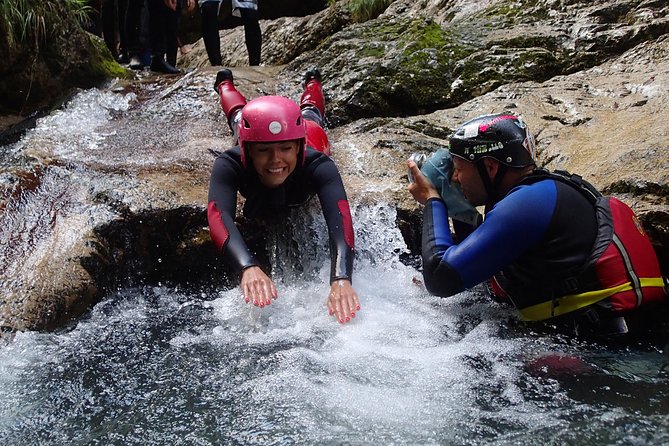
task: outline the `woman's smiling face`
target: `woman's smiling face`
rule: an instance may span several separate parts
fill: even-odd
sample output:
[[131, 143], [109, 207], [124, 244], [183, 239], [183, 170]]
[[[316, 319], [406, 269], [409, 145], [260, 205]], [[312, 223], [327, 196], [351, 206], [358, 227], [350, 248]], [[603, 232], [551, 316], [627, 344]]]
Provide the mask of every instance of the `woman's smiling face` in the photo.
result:
[[299, 148], [299, 140], [287, 140], [289, 141], [270, 142], [266, 143], [262, 142], [258, 142], [248, 143], [248, 154], [262, 184], [269, 188], [275, 188], [281, 185], [294, 170], [297, 164], [297, 159]]

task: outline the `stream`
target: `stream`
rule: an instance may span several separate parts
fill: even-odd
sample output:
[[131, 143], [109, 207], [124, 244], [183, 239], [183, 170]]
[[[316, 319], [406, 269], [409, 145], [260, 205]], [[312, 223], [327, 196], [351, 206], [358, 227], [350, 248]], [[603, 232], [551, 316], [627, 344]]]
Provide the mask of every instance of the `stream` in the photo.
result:
[[[46, 445], [396, 444], [499, 445], [656, 445], [669, 443], [669, 355], [665, 346], [642, 345], [623, 349], [579, 342], [519, 323], [514, 312], [488, 299], [478, 287], [445, 300], [431, 296], [422, 288], [420, 271], [399, 259], [406, 249], [391, 202], [353, 207], [356, 236], [355, 287], [361, 299], [361, 310], [350, 324], [340, 325], [326, 312], [329, 266], [325, 225], [316, 202], [292, 214], [286, 226], [268, 235], [268, 246], [280, 298], [263, 310], [245, 303], [238, 288], [211, 287], [198, 289], [160, 283], [119, 286], [81, 318], [61, 329], [47, 332], [18, 332], [10, 341], [0, 343], [0, 443], [13, 446]], [[3, 148], [4, 157], [18, 156], [23, 147], [47, 146], [67, 163], [104, 163], [97, 154], [105, 141], [121, 145], [124, 113], [149, 121], [153, 102], [126, 107], [137, 98], [126, 92], [89, 90], [54, 115], [42, 119], [18, 144]], [[107, 158], [144, 166], [152, 162], [120, 147]], [[28, 213], [36, 201], [26, 197], [10, 202], [5, 209]], [[27, 226], [5, 216], [3, 222], [19, 233]], [[89, 219], [98, 218], [88, 208], [71, 211]], [[19, 243], [36, 243], [17, 236], [10, 240], [15, 252]], [[5, 234], [2, 255], [7, 262], [9, 239]], [[53, 166], [55, 171], [82, 167]], [[153, 122], [151, 131], [158, 135], [159, 126]], [[66, 144], [68, 134], [78, 142]]]

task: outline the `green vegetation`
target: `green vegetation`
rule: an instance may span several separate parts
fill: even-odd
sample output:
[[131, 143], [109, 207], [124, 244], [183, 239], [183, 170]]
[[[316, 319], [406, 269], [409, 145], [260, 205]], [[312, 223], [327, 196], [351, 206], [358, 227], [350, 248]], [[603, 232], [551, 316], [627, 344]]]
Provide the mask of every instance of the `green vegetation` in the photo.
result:
[[[108, 57], [98, 57], [92, 58], [91, 63], [85, 67], [89, 74], [96, 78], [111, 77], [116, 77], [123, 78], [127, 76], [126, 70], [117, 63], [111, 56], [103, 40], [96, 37], [90, 34], [88, 34], [91, 43], [99, 55], [105, 55]], [[85, 78], [88, 74], [84, 73], [81, 76]]]
[[0, 68], [0, 95], [3, 99], [2, 109], [14, 113], [23, 114], [40, 107], [57, 102], [62, 97], [68, 95], [72, 88], [89, 88], [110, 77], [126, 77], [126, 72], [113, 58], [101, 39], [85, 31], [82, 25], [89, 20], [90, 7], [87, 0], [0, 0]]
[[528, 21], [526, 20], [548, 19], [548, 13], [547, 9], [542, 8], [542, 2], [535, 0], [522, 0], [520, 1], [512, 1], [499, 3], [486, 9], [486, 15], [489, 17], [494, 17], [498, 19], [506, 18], [507, 24], [512, 24], [519, 20]]
[[[388, 113], [400, 114], [420, 113], [462, 102], [490, 91], [507, 82], [544, 79], [559, 73], [564, 63], [564, 55], [556, 38], [552, 36], [500, 34], [499, 40], [488, 41], [476, 32], [470, 32], [469, 27], [444, 27], [428, 19], [407, 19], [399, 17], [389, 20], [375, 20], [356, 26], [350, 40], [361, 43], [356, 54], [362, 58], [375, 58], [382, 62], [375, 65], [370, 61], [364, 61], [365, 77], [365, 95], [357, 99], [363, 104], [376, 104], [380, 107], [397, 107]], [[429, 129], [431, 133], [440, 134], [439, 129]]]
[[[356, 22], [364, 22], [377, 17], [386, 10], [386, 8], [395, 0], [348, 0], [348, 8], [352, 18]], [[342, 0], [327, 0], [330, 5]]]
[[0, 0], [0, 29], [3, 33], [2, 37], [10, 47], [20, 44], [34, 45], [37, 49], [55, 29], [63, 28], [53, 26], [54, 23], [65, 22], [72, 25], [84, 23], [88, 18], [87, 14], [90, 8], [86, 4], [86, 0]]
[[353, 20], [360, 22], [375, 18], [385, 11], [388, 6], [394, 1], [392, 0], [351, 0], [349, 4], [349, 9], [351, 13]]

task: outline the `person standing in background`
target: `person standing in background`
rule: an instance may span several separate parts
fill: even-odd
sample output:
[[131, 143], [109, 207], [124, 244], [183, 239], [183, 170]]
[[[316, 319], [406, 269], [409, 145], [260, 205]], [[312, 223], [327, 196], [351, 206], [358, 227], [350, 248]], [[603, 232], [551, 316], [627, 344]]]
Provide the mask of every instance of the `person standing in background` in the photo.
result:
[[128, 0], [103, 0], [101, 12], [102, 20], [102, 30], [105, 43], [115, 59], [122, 64], [129, 62], [126, 34], [125, 22]]
[[[151, 71], [167, 74], [176, 74], [181, 72], [174, 66], [176, 65], [178, 20], [181, 12], [181, 0], [148, 0], [147, 4], [149, 13], [149, 28], [151, 44], [151, 53], [152, 55], [150, 67]], [[194, 0], [187, 0], [186, 8], [190, 9], [194, 9]]]
[[[249, 57], [249, 66], [256, 66], [260, 64], [261, 58], [262, 35], [259, 20], [257, 0], [232, 0], [232, 15], [241, 18], [244, 27], [245, 37], [245, 42]], [[212, 66], [218, 66], [222, 64], [218, 23], [218, 16], [221, 8], [222, 0], [198, 0], [201, 9], [202, 23], [202, 33], [209, 60]]]
[[144, 65], [142, 61], [141, 54], [143, 50], [142, 40], [142, 26], [143, 22], [142, 18], [145, 6], [145, 0], [127, 0], [125, 16], [123, 25], [125, 29], [125, 35], [129, 60], [129, 67], [134, 70], [139, 70], [143, 69]]
[[87, 0], [86, 4], [88, 8], [87, 11], [87, 20], [84, 24], [84, 28], [86, 31], [99, 37], [102, 37], [102, 32], [101, 13], [102, 9], [101, 0]]

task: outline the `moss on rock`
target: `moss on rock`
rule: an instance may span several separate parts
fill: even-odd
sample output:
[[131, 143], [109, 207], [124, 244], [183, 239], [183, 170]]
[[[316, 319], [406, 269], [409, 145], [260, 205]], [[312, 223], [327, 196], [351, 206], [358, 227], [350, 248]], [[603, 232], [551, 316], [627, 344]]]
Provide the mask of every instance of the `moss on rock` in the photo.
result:
[[30, 39], [7, 41], [2, 47], [6, 53], [0, 63], [0, 95], [4, 98], [0, 113], [16, 113], [26, 115], [37, 109], [50, 106], [69, 94], [73, 88], [89, 88], [97, 85], [111, 77], [124, 77], [128, 74], [114, 59], [102, 40], [84, 31], [78, 23], [69, 16], [67, 8], [60, 7], [52, 9], [49, 15], [49, 34], [40, 39]]

